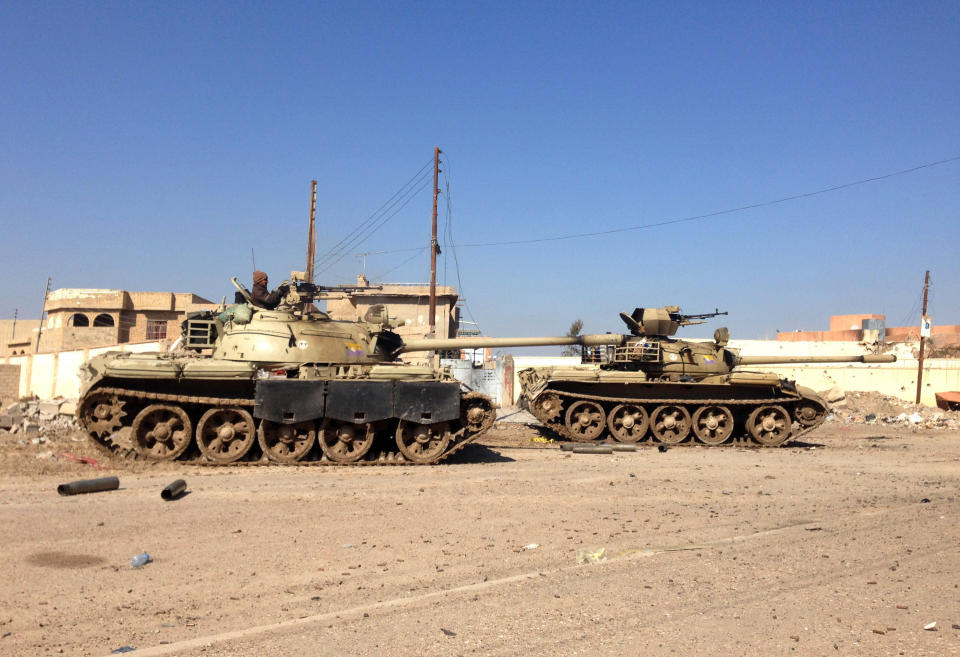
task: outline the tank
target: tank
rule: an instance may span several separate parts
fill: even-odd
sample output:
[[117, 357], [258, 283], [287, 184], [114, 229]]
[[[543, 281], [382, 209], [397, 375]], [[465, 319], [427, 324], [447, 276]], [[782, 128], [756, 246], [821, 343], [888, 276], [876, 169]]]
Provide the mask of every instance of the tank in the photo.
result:
[[263, 459], [281, 463], [315, 462], [339, 465], [374, 464], [432, 464], [442, 461], [490, 429], [495, 419], [494, 405], [486, 395], [465, 389], [447, 370], [398, 362], [398, 356], [406, 352], [463, 348], [579, 344], [591, 349], [619, 340], [619, 336], [429, 339], [404, 342], [391, 325], [385, 306], [372, 307], [362, 322], [335, 321], [312, 305], [320, 289], [302, 272], [292, 272], [288, 293], [276, 310], [257, 308], [235, 277], [232, 281], [245, 302], [187, 316], [176, 351], [161, 353], [108, 352], [90, 360], [81, 367], [82, 388], [77, 419], [93, 441], [114, 453], [154, 460], [188, 459], [216, 465]]
[[746, 371], [743, 366], [797, 363], [887, 363], [897, 360], [894, 355], [875, 355], [812, 357], [762, 357], [740, 356], [738, 350], [728, 348], [729, 330], [722, 327], [715, 332], [713, 341], [688, 341], [672, 338], [681, 326], [703, 323], [707, 319], [728, 313], [715, 312], [698, 315], [684, 315], [676, 305], [657, 308], [636, 308], [631, 314], [619, 313], [630, 332], [606, 348], [584, 348], [581, 366], [528, 368], [517, 373], [521, 386], [521, 403], [550, 429], [568, 440], [586, 442], [612, 439], [621, 443], [726, 445], [745, 444], [768, 447], [779, 446], [823, 424], [828, 406], [814, 391], [771, 373]]

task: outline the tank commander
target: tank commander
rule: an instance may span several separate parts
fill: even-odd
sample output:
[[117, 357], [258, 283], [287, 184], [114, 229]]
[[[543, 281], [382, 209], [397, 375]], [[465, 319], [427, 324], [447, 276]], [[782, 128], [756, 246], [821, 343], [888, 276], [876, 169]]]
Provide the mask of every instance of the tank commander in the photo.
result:
[[272, 292], [268, 292], [268, 277], [266, 273], [259, 270], [253, 271], [253, 280], [254, 284], [251, 294], [253, 305], [270, 310], [274, 309], [288, 292], [289, 286], [285, 284], [282, 285]]

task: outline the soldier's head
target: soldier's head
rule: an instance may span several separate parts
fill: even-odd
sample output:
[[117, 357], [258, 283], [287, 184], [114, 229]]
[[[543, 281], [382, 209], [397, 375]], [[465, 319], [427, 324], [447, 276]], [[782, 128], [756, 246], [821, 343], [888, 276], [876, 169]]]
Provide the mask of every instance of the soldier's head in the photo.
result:
[[253, 271], [253, 280], [255, 286], [261, 284], [266, 286], [268, 282], [268, 277], [266, 273], [259, 270]]

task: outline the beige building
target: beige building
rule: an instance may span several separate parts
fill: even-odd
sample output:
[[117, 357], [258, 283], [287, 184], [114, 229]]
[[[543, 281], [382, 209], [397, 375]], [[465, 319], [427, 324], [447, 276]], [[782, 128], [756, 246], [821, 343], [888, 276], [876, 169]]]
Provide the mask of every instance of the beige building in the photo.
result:
[[36, 337], [41, 321], [33, 319], [0, 320], [0, 356], [25, 354], [33, 351], [36, 345]]
[[[362, 320], [370, 308], [377, 305], [385, 305], [396, 333], [405, 339], [419, 339], [428, 336], [430, 331], [429, 312], [429, 284], [391, 284], [371, 285], [363, 275], [359, 275], [357, 287], [344, 287], [343, 291], [333, 290], [325, 291], [321, 298], [326, 301], [326, 311], [333, 319], [353, 321]], [[455, 286], [436, 286], [436, 338], [456, 337], [459, 321], [457, 303], [458, 296]]]
[[46, 318], [43, 322], [39, 352], [59, 351], [129, 343], [175, 340], [180, 334], [180, 324], [189, 312], [215, 308], [217, 304], [191, 293], [151, 292], [132, 292], [123, 290], [66, 288], [53, 291], [48, 296], [45, 306]]

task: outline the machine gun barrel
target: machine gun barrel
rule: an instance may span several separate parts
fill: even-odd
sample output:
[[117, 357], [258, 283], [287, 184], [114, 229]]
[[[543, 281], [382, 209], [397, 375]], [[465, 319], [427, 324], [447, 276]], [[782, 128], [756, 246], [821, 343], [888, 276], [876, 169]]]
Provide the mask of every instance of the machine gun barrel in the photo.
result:
[[443, 339], [428, 339], [408, 340], [396, 353], [404, 353], [420, 351], [425, 351], [495, 347], [522, 347], [562, 345], [605, 346], [609, 345], [618, 346], [624, 344], [625, 336], [618, 334], [589, 334], [577, 336], [493, 338], [483, 337]]
[[703, 320], [723, 315], [728, 315], [727, 311], [720, 312], [717, 308], [713, 313], [695, 314], [679, 314], [679, 320], [681, 324], [688, 324], [693, 322], [696, 320]]
[[736, 365], [767, 365], [801, 363], [842, 363], [846, 362], [869, 363], [890, 363], [896, 361], [896, 355], [882, 355], [866, 354], [868, 355], [844, 356], [742, 356], [737, 359]]

